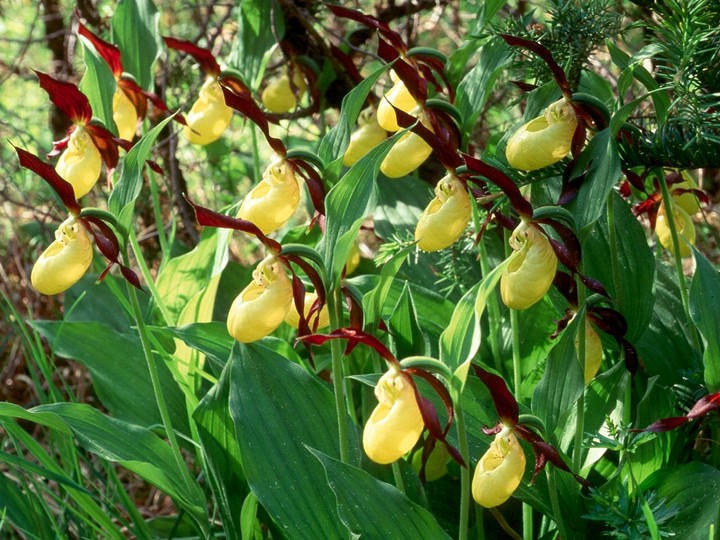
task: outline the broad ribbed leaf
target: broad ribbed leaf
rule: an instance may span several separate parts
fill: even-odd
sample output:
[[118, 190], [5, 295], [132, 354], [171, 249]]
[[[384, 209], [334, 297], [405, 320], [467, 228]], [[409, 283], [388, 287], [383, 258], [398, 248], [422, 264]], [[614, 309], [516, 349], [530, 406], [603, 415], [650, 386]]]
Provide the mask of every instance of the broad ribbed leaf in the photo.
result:
[[379, 322], [389, 292], [394, 280], [397, 275], [400, 268], [409, 254], [416, 248], [413, 246], [409, 246], [394, 254], [382, 267], [380, 274], [380, 279], [375, 288], [364, 294], [362, 300], [364, 315], [366, 323], [371, 323], [375, 325]]
[[317, 450], [308, 448], [322, 464], [329, 484], [337, 500], [337, 510], [342, 521], [355, 538], [374, 538], [388, 540], [434, 540], [451, 539], [429, 511], [414, 503], [393, 486], [377, 479], [361, 469], [341, 462]]
[[[259, 344], [237, 345], [226, 368], [229, 372], [229, 406], [234, 423], [245, 475], [248, 483], [260, 502], [289, 538], [323, 539], [344, 537], [344, 529], [337, 515], [334, 495], [327, 483], [322, 466], [313, 459], [307, 447], [316, 448], [332, 456], [339, 456], [339, 447], [334, 398], [329, 388], [298, 366]], [[354, 450], [352, 461], [357, 461], [358, 450]]]
[[697, 268], [690, 287], [690, 315], [705, 341], [705, 349], [703, 355], [704, 379], [709, 391], [714, 393], [720, 389], [720, 274], [701, 253], [693, 249]]
[[141, 87], [147, 91], [152, 91], [154, 80], [153, 65], [159, 54], [161, 40], [158, 31], [158, 24], [159, 14], [152, 0], [120, 0], [114, 8], [114, 12], [112, 20], [112, 31], [113, 42], [119, 46], [124, 70], [134, 76]]
[[85, 72], [79, 84], [79, 88], [88, 99], [94, 115], [100, 119], [108, 130], [117, 135], [117, 131], [113, 118], [113, 99], [116, 86], [116, 81], [108, 65], [88, 39], [83, 36], [78, 36], [83, 48], [83, 57], [86, 67]]
[[[276, 36], [282, 37], [284, 33], [283, 19], [278, 10], [273, 10], [273, 4], [264, 0], [245, 0], [239, 4], [238, 15], [238, 29], [236, 38], [232, 42], [232, 48], [229, 60], [230, 66], [238, 70], [242, 75], [246, 83], [253, 89], [257, 89], [260, 83], [259, 76], [265, 55], [276, 42]], [[273, 21], [273, 11], [276, 15]]]

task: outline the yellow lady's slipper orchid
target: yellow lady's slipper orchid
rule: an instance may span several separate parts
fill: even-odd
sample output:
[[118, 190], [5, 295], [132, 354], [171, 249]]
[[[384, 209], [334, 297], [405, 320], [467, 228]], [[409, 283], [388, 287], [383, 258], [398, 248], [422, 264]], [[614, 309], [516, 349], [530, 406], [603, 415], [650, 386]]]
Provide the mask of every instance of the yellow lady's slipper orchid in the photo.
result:
[[266, 168], [262, 176], [262, 180], [245, 196], [238, 212], [238, 217], [252, 222], [258, 226], [264, 234], [268, 234], [278, 229], [288, 221], [298, 207], [300, 200], [300, 191], [298, 181], [291, 166], [284, 159], [277, 159]]
[[[380, 169], [384, 175], [390, 178], [399, 178], [409, 174], [419, 167], [422, 163], [426, 161], [431, 154], [433, 149], [422, 137], [411, 131], [408, 131], [397, 140], [388, 153], [381, 164]], [[430, 123], [420, 114], [421, 123], [427, 128], [432, 130]]]
[[[673, 195], [674, 202], [683, 209], [687, 214], [691, 216], [695, 214], [700, 210], [700, 206], [698, 198], [694, 193], [690, 192], [684, 193]], [[675, 184], [672, 187], [673, 191], [677, 189], [697, 189], [697, 184], [690, 174], [686, 171], [682, 171], [681, 174], [683, 181]]]
[[78, 125], [70, 136], [67, 147], [61, 155], [55, 169], [61, 177], [72, 185], [77, 200], [89, 192], [100, 176], [102, 160], [100, 152], [83, 126]]
[[473, 497], [477, 503], [486, 508], [494, 508], [505, 502], [510, 497], [520, 484], [525, 470], [526, 460], [524, 453], [517, 439], [510, 428], [504, 427], [496, 436], [489, 448], [479, 461], [474, 474], [472, 484], [472, 491]]
[[361, 114], [359, 120], [359, 128], [352, 133], [349, 145], [343, 157], [343, 165], [347, 166], [351, 166], [368, 153], [373, 148], [382, 142], [387, 138], [387, 133], [377, 122], [370, 109], [366, 109]]
[[391, 132], [397, 132], [400, 128], [393, 105], [399, 109], [409, 113], [416, 107], [417, 103], [404, 84], [397, 76], [394, 71], [391, 70], [390, 74], [394, 84], [391, 88], [380, 101], [377, 112], [377, 123], [385, 130]]
[[[672, 211], [677, 233], [680, 240], [680, 256], [685, 257], [692, 255], [692, 250], [690, 246], [695, 244], [696, 234], [695, 228], [691, 218], [686, 211], [673, 201]], [[674, 252], [674, 244], [664, 203], [658, 211], [655, 229], [660, 244], [670, 251]]]
[[[584, 376], [585, 384], [588, 384], [594, 378], [598, 371], [602, 362], [603, 350], [601, 338], [590, 322], [586, 318], [585, 323], [585, 348], [584, 371]], [[576, 335], [574, 342], [577, 351], [579, 345], [579, 339]]]
[[283, 73], [281, 76], [271, 80], [262, 93], [261, 98], [262, 103], [269, 112], [279, 114], [291, 111], [297, 106], [298, 100], [302, 98], [307, 90], [307, 84], [300, 68], [294, 68], [292, 78], [292, 86], [290, 83], [290, 78], [287, 73]]
[[572, 140], [578, 121], [572, 105], [563, 98], [547, 107], [544, 114], [535, 118], [518, 129], [508, 140], [506, 148], [506, 157], [509, 164], [516, 169], [528, 171], [539, 169], [555, 163], [564, 158], [570, 152]]
[[291, 307], [292, 303], [292, 285], [281, 263], [271, 256], [259, 263], [253, 274], [253, 280], [235, 299], [229, 311], [227, 321], [227, 327], [231, 336], [242, 343], [249, 343], [260, 339], [270, 334], [282, 323]]
[[391, 369], [380, 378], [375, 388], [375, 394], [379, 402], [365, 426], [363, 437], [363, 446], [366, 453], [373, 462], [381, 464], [386, 464], [394, 462], [412, 449], [417, 442], [424, 428], [424, 424], [420, 410], [415, 397], [415, 392], [408, 375], [397, 369]]
[[552, 284], [557, 268], [557, 258], [547, 238], [542, 234], [537, 226], [524, 221], [515, 229], [510, 238], [510, 245], [516, 253], [511, 254], [512, 261], [500, 280], [501, 297], [506, 306], [512, 309], [521, 310], [529, 308], [541, 299], [546, 293]]
[[465, 187], [456, 176], [449, 174], [439, 181], [435, 189], [436, 195], [420, 216], [415, 232], [415, 238], [420, 249], [430, 252], [446, 248], [454, 243], [460, 236], [467, 226], [471, 215], [471, 204]]
[[361, 261], [361, 256], [359, 248], [356, 242], [354, 242], [351, 247], [351, 250], [346, 261], [345, 267], [346, 275], [351, 275], [358, 267]]
[[209, 144], [219, 139], [230, 123], [233, 111], [230, 107], [226, 105], [222, 88], [215, 77], [207, 77], [199, 92], [199, 96], [186, 116], [187, 126], [184, 126], [183, 131], [190, 143], [202, 146]]
[[51, 295], [61, 293], [73, 285], [85, 274], [91, 263], [93, 255], [93, 250], [89, 235], [83, 226], [74, 217], [70, 217], [59, 226], [55, 233], [55, 240], [41, 255], [33, 267], [31, 274], [31, 282], [34, 288], [42, 294]]
[[[329, 325], [329, 315], [327, 305], [323, 305], [319, 312], [314, 312], [310, 321], [308, 321], [311, 329], [315, 330], [314, 324], [317, 319], [317, 330], [328, 327]], [[284, 320], [286, 323], [295, 328], [299, 328], [300, 317], [295, 305], [294, 301]], [[317, 299], [317, 294], [314, 292], [306, 292], [304, 302], [304, 315], [307, 318], [312, 306]]]
[[131, 141], [134, 139], [138, 122], [138, 115], [135, 106], [124, 91], [118, 86], [115, 91], [113, 98], [113, 119], [117, 127], [119, 138]]

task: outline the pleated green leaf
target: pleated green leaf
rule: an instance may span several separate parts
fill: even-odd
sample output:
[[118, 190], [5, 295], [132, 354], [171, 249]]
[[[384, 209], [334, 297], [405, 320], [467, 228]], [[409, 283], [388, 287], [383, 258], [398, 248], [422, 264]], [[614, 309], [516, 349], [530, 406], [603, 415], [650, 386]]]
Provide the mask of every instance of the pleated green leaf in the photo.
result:
[[153, 86], [154, 78], [153, 65], [159, 54], [161, 41], [158, 29], [159, 14], [152, 0], [120, 0], [114, 8], [114, 12], [112, 20], [112, 30], [113, 42], [121, 49], [121, 57], [124, 71], [132, 74], [143, 89], [151, 91]]
[[693, 321], [705, 340], [705, 347], [703, 355], [704, 377], [709, 392], [714, 393], [720, 389], [720, 274], [704, 256], [693, 248], [697, 267], [690, 288], [690, 313]]
[[107, 129], [116, 134], [117, 130], [114, 122], [112, 109], [114, 93], [116, 86], [116, 81], [107, 63], [101, 57], [89, 41], [83, 36], [78, 36], [79, 40], [82, 45], [83, 55], [86, 67], [85, 71], [79, 85], [79, 89], [87, 96], [93, 111], [93, 116], [99, 118], [104, 124]]

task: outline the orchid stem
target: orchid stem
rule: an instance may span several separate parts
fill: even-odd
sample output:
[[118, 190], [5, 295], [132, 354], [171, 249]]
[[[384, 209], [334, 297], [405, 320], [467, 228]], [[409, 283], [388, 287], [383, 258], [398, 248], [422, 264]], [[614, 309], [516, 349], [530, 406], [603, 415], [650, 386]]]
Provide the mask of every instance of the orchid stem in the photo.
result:
[[463, 410], [458, 397], [455, 407], [455, 416], [458, 435], [459, 450], [465, 464], [465, 467], [460, 466], [461, 482], [460, 512], [459, 525], [458, 540], [468, 540], [469, 517], [470, 501], [470, 473], [469, 448]]
[[500, 511], [496, 508], [490, 508], [489, 510], [493, 515], [498, 522], [502, 529], [514, 540], [523, 540], [521, 536], [509, 525]]
[[392, 462], [391, 466], [396, 487], [400, 491], [404, 494], [406, 493], [405, 483], [400, 468], [399, 463], [396, 459], [396, 461]]
[[[500, 355], [500, 347], [498, 341], [498, 331], [501, 327], [499, 323], [500, 319], [499, 308], [497, 301], [497, 297], [493, 294], [487, 299], [487, 306], [489, 326], [489, 334], [488, 338], [494, 362], [495, 367], [498, 373], [502, 373], [502, 361]], [[487, 255], [487, 251], [484, 242], [480, 242], [480, 264], [483, 277], [488, 275], [491, 271]]]
[[[343, 463], [349, 463], [348, 420], [347, 422], [348, 414], [346, 408], [344, 385], [343, 362], [342, 364], [343, 352], [341, 340], [330, 340], [333, 388], [335, 397], [339, 440], [340, 458]], [[340, 323], [341, 313], [340, 288], [336, 287], [331, 293], [327, 295], [327, 300], [331, 331], [340, 328]]]

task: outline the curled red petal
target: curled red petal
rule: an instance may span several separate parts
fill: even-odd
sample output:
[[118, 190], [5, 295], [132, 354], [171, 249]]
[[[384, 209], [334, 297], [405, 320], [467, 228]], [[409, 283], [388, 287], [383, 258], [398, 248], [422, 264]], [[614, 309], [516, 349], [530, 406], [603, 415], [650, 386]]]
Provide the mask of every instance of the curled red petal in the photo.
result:
[[57, 80], [49, 75], [39, 71], [35, 71], [41, 87], [47, 92], [52, 102], [76, 124], [88, 124], [92, 118], [92, 109], [86, 96], [74, 84]]
[[34, 172], [43, 178], [57, 194], [71, 215], [76, 215], [80, 212], [81, 208], [75, 197], [72, 185], [61, 177], [51, 165], [43, 161], [37, 156], [13, 145], [19, 158], [20, 165]]
[[399, 362], [383, 343], [373, 336], [362, 331], [349, 328], [341, 328], [335, 330], [328, 334], [315, 334], [308, 336], [303, 336], [298, 340], [311, 343], [317, 345], [321, 345], [330, 340], [335, 339], [345, 339], [353, 347], [358, 344], [362, 344], [373, 348], [384, 360], [393, 365], [399, 367]]
[[519, 406], [516, 400], [508, 388], [503, 378], [487, 371], [476, 365], [472, 365], [476, 374], [482, 381], [489, 390], [499, 416], [505, 426], [514, 426], [518, 423], [519, 415]]
[[190, 41], [177, 39], [170, 37], [163, 37], [165, 43], [168, 47], [191, 55], [198, 63], [206, 75], [217, 77], [220, 73], [220, 67], [214, 55], [209, 50], [199, 47]]
[[518, 37], [505, 34], [499, 34], [510, 46], [516, 46], [525, 48], [531, 51], [540, 57], [547, 65], [551, 71], [556, 82], [560, 88], [565, 98], [570, 102], [572, 98], [572, 93], [570, 85], [564, 72], [554, 59], [548, 49], [536, 42]]
[[106, 62], [109, 66], [115, 78], [119, 79], [123, 72], [123, 68], [121, 60], [121, 53], [118, 47], [100, 38], [92, 32], [80, 22], [78, 25], [78, 33], [90, 41], [100, 55]]
[[462, 155], [469, 170], [484, 177], [501, 189], [508, 198], [512, 206], [519, 215], [528, 219], [532, 216], [533, 212], [532, 206], [523, 196], [518, 187], [509, 176], [500, 170], [484, 162], [480, 159], [474, 157], [467, 154]]
[[390, 29], [387, 23], [381, 21], [371, 16], [367, 15], [355, 10], [335, 5], [326, 5], [336, 16], [356, 21], [370, 28], [378, 31], [385, 39], [389, 41], [396, 50], [402, 53], [407, 52], [407, 46], [400, 35], [396, 32]]

